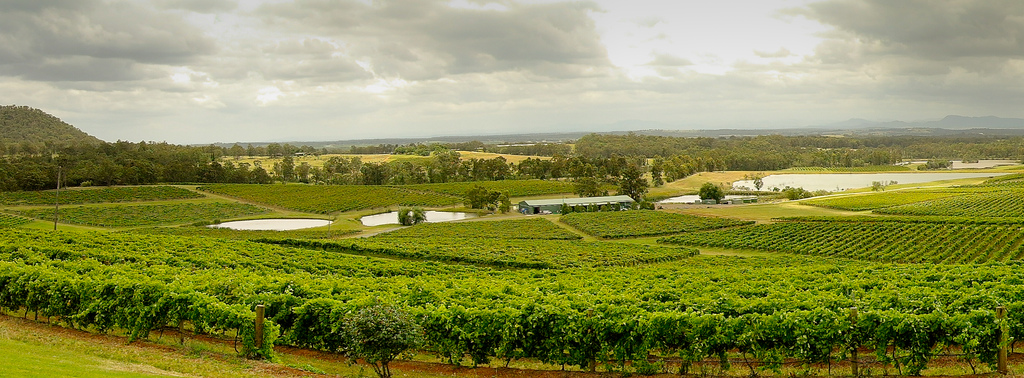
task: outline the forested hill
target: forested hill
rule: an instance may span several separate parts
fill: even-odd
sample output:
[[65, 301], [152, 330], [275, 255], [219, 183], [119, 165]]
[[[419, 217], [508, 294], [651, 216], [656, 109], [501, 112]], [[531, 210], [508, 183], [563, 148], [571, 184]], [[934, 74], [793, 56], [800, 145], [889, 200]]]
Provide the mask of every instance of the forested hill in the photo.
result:
[[0, 144], [17, 144], [30, 148], [36, 148], [40, 145], [46, 145], [65, 146], [84, 143], [89, 144], [97, 144], [101, 142], [99, 139], [84, 132], [41, 110], [25, 106], [9, 105], [2, 105], [0, 109]]

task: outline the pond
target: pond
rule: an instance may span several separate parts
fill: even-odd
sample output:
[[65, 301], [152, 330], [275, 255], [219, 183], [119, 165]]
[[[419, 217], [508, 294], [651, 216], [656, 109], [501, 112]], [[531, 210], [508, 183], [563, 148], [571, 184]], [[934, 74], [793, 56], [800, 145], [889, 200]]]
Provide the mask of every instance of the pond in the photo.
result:
[[[671, 197], [657, 202], [660, 203], [680, 203], [691, 204], [696, 201], [700, 200], [700, 195], [684, 195], [683, 196]], [[727, 195], [723, 200], [728, 200], [740, 198], [748, 198], [755, 197], [749, 195], [745, 196], [739, 195]]]
[[[426, 221], [430, 223], [452, 221], [478, 217], [478, 214], [473, 213], [455, 212], [425, 211]], [[363, 216], [360, 220], [364, 226], [376, 226], [390, 224], [399, 224], [397, 211], [366, 216]]]
[[[858, 188], [870, 187], [874, 181], [888, 183], [894, 181], [899, 184], [913, 184], [944, 180], [991, 177], [1004, 175], [1009, 173], [871, 173], [869, 174], [777, 174], [764, 177], [762, 191], [769, 191], [775, 188], [782, 189], [787, 186], [796, 188], [800, 187], [809, 191], [823, 190], [832, 191], [839, 191]], [[740, 180], [732, 184], [733, 189], [744, 190], [752, 190], [754, 186], [752, 180]]]
[[254, 220], [249, 220], [226, 222], [208, 226], [212, 228], [227, 228], [236, 230], [284, 231], [326, 226], [332, 222], [330, 220], [316, 219], [258, 219]]

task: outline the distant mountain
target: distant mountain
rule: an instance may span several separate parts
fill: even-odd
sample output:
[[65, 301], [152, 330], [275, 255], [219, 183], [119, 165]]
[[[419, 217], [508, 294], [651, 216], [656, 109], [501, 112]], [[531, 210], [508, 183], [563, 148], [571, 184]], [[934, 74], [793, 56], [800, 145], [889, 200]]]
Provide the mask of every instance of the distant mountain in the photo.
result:
[[[586, 131], [551, 133], [530, 133], [494, 135], [444, 136], [425, 138], [390, 138], [326, 141], [295, 141], [286, 143], [298, 146], [306, 145], [318, 148], [345, 148], [351, 146], [369, 146], [383, 144], [440, 143], [453, 143], [475, 141], [491, 144], [533, 142], [562, 142], [575, 140], [587, 134], [633, 134], [678, 137], [717, 137], [775, 135], [793, 136], [806, 135], [887, 136], [1020, 136], [1024, 135], [1024, 119], [992, 117], [970, 117], [950, 115], [938, 121], [874, 121], [858, 118], [830, 124], [801, 127], [744, 129], [736, 128], [710, 129], [681, 129], [661, 122], [638, 120], [626, 120], [600, 125], [574, 125], [568, 128]], [[240, 143], [241, 145], [266, 146], [271, 142]], [[229, 147], [235, 143], [213, 143], [219, 146]]]
[[862, 129], [866, 128], [877, 129], [920, 129], [924, 128], [933, 129], [960, 130], [980, 129], [999, 130], [1011, 130], [1024, 129], [1024, 119], [1016, 118], [1003, 118], [991, 116], [977, 117], [970, 117], [954, 115], [949, 115], [940, 120], [934, 121], [897, 121], [879, 122], [862, 119], [852, 119], [842, 122], [810, 127], [814, 128], [841, 129]]
[[969, 117], [950, 115], [938, 121], [926, 122], [921, 126], [957, 129], [1024, 129], [1024, 119], [1014, 118], [1003, 118], [991, 116], [981, 117]]
[[62, 146], [84, 143], [93, 144], [101, 143], [101, 140], [84, 132], [41, 110], [25, 106], [5, 105], [0, 107], [0, 143], [8, 144], [21, 143], [29, 143], [36, 144], [41, 143]]

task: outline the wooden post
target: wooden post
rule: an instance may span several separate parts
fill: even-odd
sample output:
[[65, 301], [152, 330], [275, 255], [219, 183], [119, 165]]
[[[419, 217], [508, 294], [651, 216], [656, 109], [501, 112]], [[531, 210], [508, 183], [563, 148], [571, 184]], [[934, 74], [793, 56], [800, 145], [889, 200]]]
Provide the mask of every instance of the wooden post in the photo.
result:
[[[591, 358], [589, 362], [589, 372], [596, 372], [596, 352]], [[588, 309], [587, 316], [588, 320], [593, 318], [593, 313], [594, 313], [593, 309]], [[592, 323], [588, 326], [588, 330], [591, 334], [594, 332]]]
[[1007, 352], [1008, 334], [1005, 321], [1006, 315], [1006, 310], [1005, 306], [998, 306], [996, 309], [996, 318], [1000, 323], [1000, 329], [997, 371], [1002, 374], [1008, 374], [1007, 361]]
[[262, 348], [263, 344], [264, 328], [264, 318], [265, 306], [261, 304], [256, 306], [255, 331], [255, 347], [258, 349]]
[[[853, 376], [855, 377], [859, 376], [859, 362], [858, 351], [859, 345], [851, 345], [850, 361], [851, 365], [851, 371]], [[849, 316], [851, 324], [852, 329], [856, 330], [858, 318], [858, 311], [857, 307], [852, 307], [850, 310], [850, 314]]]

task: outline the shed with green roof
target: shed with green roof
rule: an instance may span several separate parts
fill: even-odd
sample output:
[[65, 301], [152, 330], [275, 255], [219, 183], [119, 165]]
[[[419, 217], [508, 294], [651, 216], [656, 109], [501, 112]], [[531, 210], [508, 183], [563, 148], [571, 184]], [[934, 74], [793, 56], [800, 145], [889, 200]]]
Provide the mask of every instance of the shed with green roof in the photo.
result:
[[541, 214], [548, 213], [557, 214], [561, 212], [563, 204], [574, 208], [608, 205], [616, 209], [631, 209], [636, 201], [625, 195], [617, 195], [615, 196], [588, 197], [576, 198], [550, 199], [538, 200], [526, 200], [519, 202], [518, 207], [519, 212], [526, 214]]

